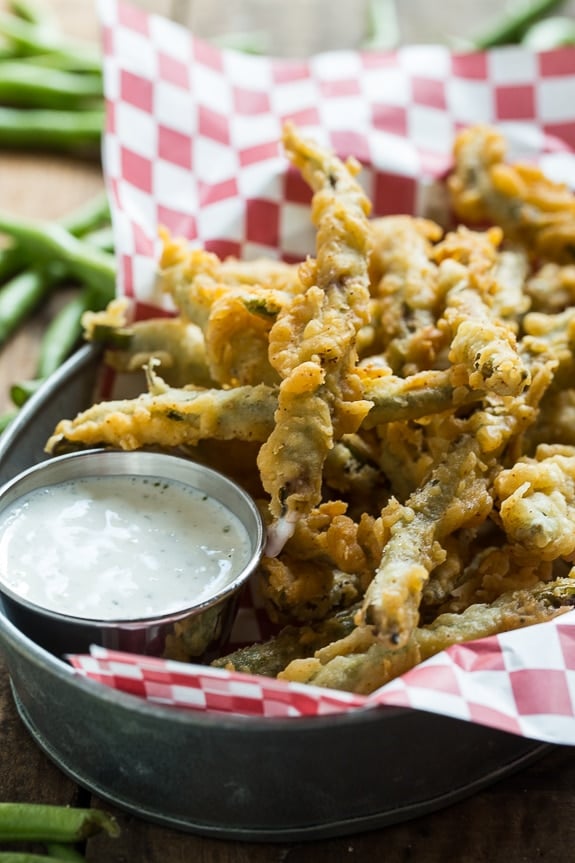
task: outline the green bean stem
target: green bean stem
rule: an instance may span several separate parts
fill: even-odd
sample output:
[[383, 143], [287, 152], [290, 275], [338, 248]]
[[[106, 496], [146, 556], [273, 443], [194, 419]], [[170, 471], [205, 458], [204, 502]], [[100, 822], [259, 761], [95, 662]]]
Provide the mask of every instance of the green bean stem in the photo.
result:
[[0, 289], [0, 346], [4, 343], [21, 323], [32, 313], [47, 296], [60, 276], [57, 267], [40, 267], [23, 271], [4, 284]]
[[110, 299], [114, 296], [116, 276], [116, 265], [114, 256], [95, 247], [75, 237], [60, 224], [40, 222], [15, 218], [5, 213], [0, 213], [0, 232], [9, 236], [40, 262], [58, 261], [65, 271], [65, 275], [75, 277], [89, 285], [102, 291], [106, 298]]
[[75, 109], [87, 107], [91, 104], [100, 106], [103, 98], [102, 79], [100, 74], [78, 74], [61, 70], [38, 67], [26, 61], [6, 60], [0, 64], [0, 101], [6, 105], [12, 105], [22, 108]]
[[89, 155], [99, 155], [101, 138], [104, 124], [104, 109], [68, 110], [56, 110], [37, 108], [0, 107], [0, 146], [27, 149], [50, 149], [72, 153], [77, 152], [81, 153], [85, 152]]

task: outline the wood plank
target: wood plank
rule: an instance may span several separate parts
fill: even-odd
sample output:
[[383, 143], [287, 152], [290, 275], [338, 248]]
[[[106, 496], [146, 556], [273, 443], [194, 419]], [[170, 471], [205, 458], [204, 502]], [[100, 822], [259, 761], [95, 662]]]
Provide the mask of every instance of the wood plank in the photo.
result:
[[0, 747], [0, 801], [54, 803], [69, 805], [73, 803], [77, 794], [77, 785], [65, 776], [40, 750], [33, 742], [18, 715], [12, 697], [8, 676], [3, 662], [0, 657], [0, 739], [3, 743]]

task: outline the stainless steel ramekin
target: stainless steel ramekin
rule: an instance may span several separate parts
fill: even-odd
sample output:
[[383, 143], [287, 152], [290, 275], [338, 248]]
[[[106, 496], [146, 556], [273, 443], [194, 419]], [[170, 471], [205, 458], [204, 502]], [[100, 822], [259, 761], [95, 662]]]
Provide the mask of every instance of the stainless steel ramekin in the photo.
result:
[[247, 531], [250, 542], [250, 555], [247, 564], [232, 580], [217, 592], [195, 605], [171, 613], [137, 619], [86, 619], [44, 608], [18, 595], [4, 583], [0, 564], [0, 590], [6, 615], [21, 631], [55, 655], [86, 652], [91, 644], [137, 653], [161, 656], [172, 655], [176, 647], [176, 658], [182, 658], [182, 652], [195, 661], [209, 661], [228, 636], [236, 613], [240, 591], [258, 564], [264, 547], [265, 531], [257, 506], [241, 487], [225, 476], [205, 466], [179, 456], [150, 451], [126, 451], [98, 449], [72, 453], [50, 459], [23, 471], [0, 488], [0, 512], [5, 512], [24, 495], [34, 490], [67, 481], [92, 476], [136, 475], [176, 481], [189, 485], [216, 500], [238, 517]]

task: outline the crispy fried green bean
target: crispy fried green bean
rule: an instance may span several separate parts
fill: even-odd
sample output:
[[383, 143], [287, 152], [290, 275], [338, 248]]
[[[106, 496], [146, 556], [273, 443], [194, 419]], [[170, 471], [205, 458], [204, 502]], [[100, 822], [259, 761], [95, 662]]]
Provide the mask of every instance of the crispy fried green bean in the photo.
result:
[[350, 636], [317, 651], [314, 657], [294, 660], [279, 674], [278, 678], [364, 694], [369, 694], [422, 661], [457, 643], [467, 642], [543, 622], [568, 611], [575, 605], [575, 579], [567, 577], [539, 585], [535, 588], [513, 591], [503, 594], [491, 604], [474, 604], [459, 613], [439, 615], [430, 626], [416, 628], [401, 649], [390, 649], [384, 644], [375, 642], [365, 645], [359, 640], [359, 650], [353, 650], [356, 645]]

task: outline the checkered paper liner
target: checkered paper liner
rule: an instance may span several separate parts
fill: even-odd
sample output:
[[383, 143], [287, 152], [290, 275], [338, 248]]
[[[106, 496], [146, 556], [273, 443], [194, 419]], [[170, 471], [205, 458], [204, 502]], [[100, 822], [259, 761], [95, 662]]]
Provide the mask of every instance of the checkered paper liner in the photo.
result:
[[155, 703], [191, 710], [274, 718], [321, 716], [353, 710], [391, 706], [417, 709], [478, 723], [511, 733], [551, 743], [575, 745], [575, 611], [570, 611], [555, 620], [526, 629], [454, 646], [422, 663], [368, 696], [364, 696], [207, 667], [113, 651], [94, 646], [90, 655], [70, 656], [71, 665], [88, 678]]
[[[454, 134], [463, 126], [479, 122], [497, 125], [508, 141], [510, 157], [537, 161], [551, 178], [575, 185], [575, 51], [569, 48], [538, 54], [519, 48], [503, 48], [487, 53], [453, 54], [444, 46], [409, 46], [387, 53], [336, 51], [301, 60], [274, 59], [218, 49], [173, 22], [116, 0], [97, 0], [102, 27], [107, 120], [103, 152], [105, 175], [110, 194], [119, 267], [118, 293], [133, 298], [138, 316], [171, 311], [167, 299], [156, 292], [155, 275], [159, 250], [158, 225], [218, 254], [249, 258], [268, 256], [295, 262], [314, 250], [314, 233], [309, 221], [310, 192], [296, 172], [289, 167], [279, 144], [284, 121], [289, 118], [318, 142], [333, 147], [343, 159], [352, 154], [364, 165], [361, 177], [376, 216], [404, 212], [433, 216], [446, 211], [442, 179], [450, 165]], [[159, 703], [193, 710], [275, 717], [323, 715], [381, 705], [406, 706], [464, 719], [545, 741], [575, 744], [575, 611], [552, 622], [448, 649], [366, 697], [182, 663], [112, 652], [94, 646], [91, 655], [69, 657], [78, 672], [104, 684]], [[262, 637], [261, 612], [255, 605], [242, 608], [234, 639], [254, 641]]]

